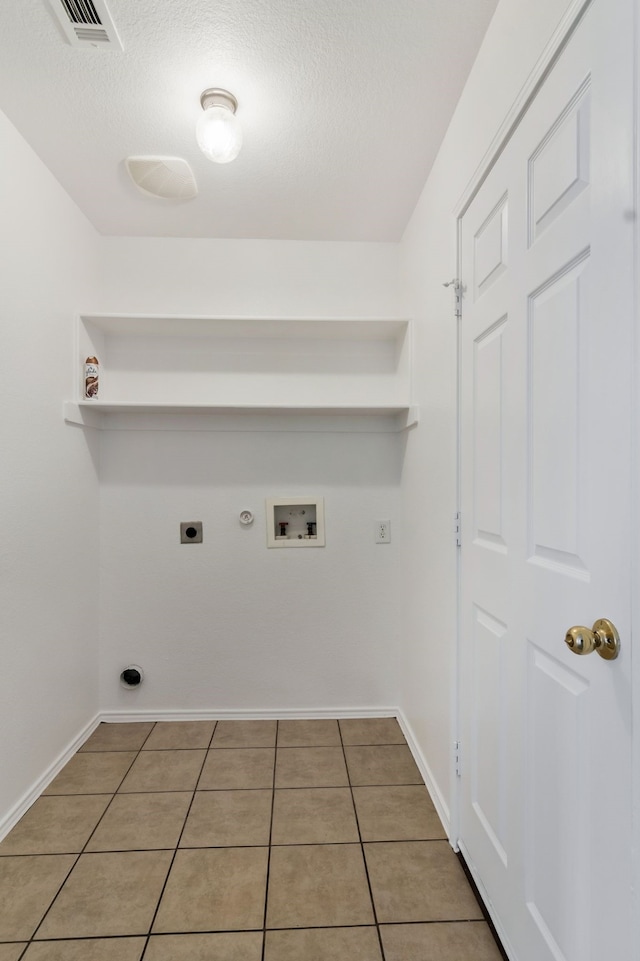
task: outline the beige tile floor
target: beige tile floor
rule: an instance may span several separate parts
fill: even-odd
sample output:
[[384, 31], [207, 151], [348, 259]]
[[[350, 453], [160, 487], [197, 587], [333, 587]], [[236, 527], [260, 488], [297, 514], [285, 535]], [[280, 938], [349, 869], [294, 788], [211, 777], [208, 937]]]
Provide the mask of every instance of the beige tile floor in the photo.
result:
[[0, 845], [0, 961], [436, 961], [500, 961], [501, 955], [456, 856], [451, 849], [400, 728], [393, 717], [343, 720], [217, 721], [101, 724]]

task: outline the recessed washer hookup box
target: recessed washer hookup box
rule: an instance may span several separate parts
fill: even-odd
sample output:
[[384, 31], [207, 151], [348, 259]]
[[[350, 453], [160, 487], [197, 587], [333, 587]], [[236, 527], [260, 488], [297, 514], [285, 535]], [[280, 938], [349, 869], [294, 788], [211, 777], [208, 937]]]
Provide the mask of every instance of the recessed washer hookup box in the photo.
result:
[[272, 548], [325, 547], [324, 498], [304, 496], [292, 497], [270, 498], [266, 500], [267, 536], [267, 547]]

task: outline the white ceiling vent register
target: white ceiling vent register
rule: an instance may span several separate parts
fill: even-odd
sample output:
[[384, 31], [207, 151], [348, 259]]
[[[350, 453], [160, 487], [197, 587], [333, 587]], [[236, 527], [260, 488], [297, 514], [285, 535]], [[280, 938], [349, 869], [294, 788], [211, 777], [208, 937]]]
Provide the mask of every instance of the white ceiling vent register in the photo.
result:
[[197, 195], [198, 189], [194, 175], [187, 161], [181, 158], [157, 156], [133, 156], [126, 159], [125, 166], [131, 178], [140, 191], [147, 195], [164, 199], [183, 201], [189, 200]]
[[123, 50], [123, 46], [104, 0], [48, 0], [49, 5], [58, 20], [69, 43], [77, 47], [100, 47]]

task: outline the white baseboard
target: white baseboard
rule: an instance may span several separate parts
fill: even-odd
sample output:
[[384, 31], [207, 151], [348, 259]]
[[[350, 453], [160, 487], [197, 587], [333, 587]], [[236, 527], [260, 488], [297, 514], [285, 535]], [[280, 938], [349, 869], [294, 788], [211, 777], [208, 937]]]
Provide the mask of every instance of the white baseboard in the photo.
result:
[[431, 797], [439, 817], [450, 841], [454, 845], [451, 836], [451, 822], [450, 809], [443, 795], [428, 763], [423, 755], [410, 725], [402, 712], [398, 709], [396, 716], [405, 737]]
[[71, 758], [78, 750], [100, 723], [101, 717], [98, 713], [84, 728], [63, 750], [53, 762], [6, 815], [0, 818], [0, 840], [2, 840], [22, 817]]
[[102, 711], [99, 720], [111, 723], [145, 721], [231, 720], [313, 719], [383, 717], [398, 717], [398, 707], [378, 708], [334, 708], [309, 710], [301, 709], [275, 709], [237, 710], [233, 709], [217, 710], [176, 710]]

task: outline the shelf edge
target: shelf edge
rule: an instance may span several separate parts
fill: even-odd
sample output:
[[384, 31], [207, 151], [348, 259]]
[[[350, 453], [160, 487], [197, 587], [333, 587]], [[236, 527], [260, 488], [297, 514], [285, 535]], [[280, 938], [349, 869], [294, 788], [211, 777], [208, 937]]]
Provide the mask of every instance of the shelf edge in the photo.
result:
[[63, 401], [63, 419], [67, 423], [94, 429], [101, 429], [104, 425], [104, 412], [70, 401]]
[[344, 409], [339, 411], [328, 408], [314, 410], [302, 408], [283, 409], [231, 408], [226, 411], [218, 407], [209, 409], [184, 407], [181, 411], [169, 406], [153, 411], [143, 405], [139, 411], [123, 405], [124, 409], [118, 410], [117, 405], [106, 405], [102, 410], [87, 403], [64, 401], [63, 416], [66, 423], [94, 429], [133, 430], [225, 430], [280, 431], [284, 430], [307, 431], [352, 432], [367, 431], [402, 432], [416, 427], [419, 421], [419, 408], [412, 405], [401, 411], [384, 413], [374, 408], [369, 412]]

